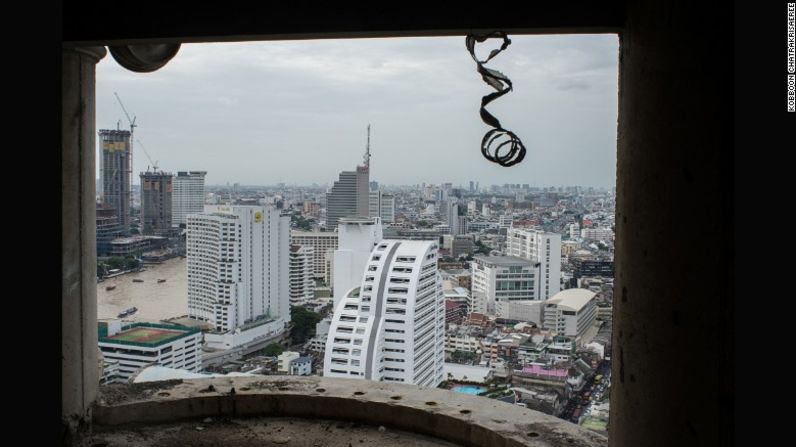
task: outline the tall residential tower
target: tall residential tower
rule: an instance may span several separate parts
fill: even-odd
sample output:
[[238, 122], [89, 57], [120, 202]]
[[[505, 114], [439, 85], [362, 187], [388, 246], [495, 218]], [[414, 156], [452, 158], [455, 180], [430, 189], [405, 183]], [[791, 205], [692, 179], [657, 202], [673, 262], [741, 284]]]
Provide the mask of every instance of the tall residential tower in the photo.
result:
[[[290, 221], [288, 216], [280, 216], [279, 210], [255, 206], [222, 207], [220, 212], [192, 214], [187, 217], [187, 244], [188, 311], [191, 318], [211, 323], [216, 335], [231, 334], [239, 335], [238, 328], [243, 332], [253, 329], [261, 323], [276, 322], [275, 327], [282, 327], [290, 320], [289, 307], [289, 237]], [[227, 338], [219, 337], [217, 341], [227, 347], [248, 341], [245, 336]], [[207, 334], [208, 341], [213, 342], [211, 334]], [[253, 336], [259, 336], [254, 330]]]
[[172, 180], [173, 176], [171, 173], [159, 172], [148, 172], [140, 173], [141, 191], [141, 215], [142, 233], [146, 234], [163, 235], [171, 231], [172, 223], [172, 195], [173, 185]]
[[206, 171], [179, 171], [173, 180], [172, 205], [172, 225], [176, 226], [185, 227], [187, 214], [200, 213], [204, 211], [204, 188]]
[[360, 283], [350, 289], [336, 306], [327, 341], [324, 362], [324, 376], [404, 383], [430, 387], [435, 387], [443, 380], [445, 311], [441, 277], [437, 269], [438, 243], [431, 241], [382, 240], [372, 251]]
[[507, 255], [524, 258], [540, 264], [539, 285], [539, 299], [548, 299], [560, 291], [561, 269], [561, 235], [556, 233], [549, 233], [539, 229], [521, 228], [512, 228], [507, 231]]
[[131, 220], [132, 192], [132, 156], [131, 135], [130, 131], [122, 130], [99, 130], [99, 136], [101, 157], [100, 158], [100, 175], [101, 191], [100, 200], [113, 208], [124, 233], [129, 233]]

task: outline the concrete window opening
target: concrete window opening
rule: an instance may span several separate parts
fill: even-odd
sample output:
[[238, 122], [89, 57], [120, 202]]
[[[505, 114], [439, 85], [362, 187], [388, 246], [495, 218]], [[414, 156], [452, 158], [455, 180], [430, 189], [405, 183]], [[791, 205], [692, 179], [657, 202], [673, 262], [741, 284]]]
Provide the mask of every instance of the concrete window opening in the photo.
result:
[[[719, 279], [729, 278], [732, 222], [722, 218], [731, 208], [725, 191], [731, 190], [731, 160], [724, 149], [728, 143], [728, 79], [715, 79], [710, 68], [730, 59], [727, 41], [719, 38], [715, 7], [693, 5], [686, 9], [672, 2], [653, 0], [627, 5], [619, 1], [601, 5], [536, 6], [536, 13], [504, 18], [508, 34], [555, 32], [559, 33], [620, 32], [617, 182], [617, 229], [613, 373], [617, 380], [612, 391], [610, 445], [727, 445], [732, 417], [732, 382], [725, 374], [731, 367], [732, 292], [728, 281], [698, 282], [692, 272]], [[451, 11], [425, 23], [407, 11], [391, 10], [391, 23], [378, 15], [356, 15], [331, 23], [328, 14], [321, 18], [294, 12], [280, 17], [280, 24], [266, 20], [258, 28], [230, 19], [234, 9], [228, 5], [217, 8], [213, 23], [190, 11], [181, 11], [182, 20], [171, 20], [169, 10], [160, 17], [141, 17], [145, 12], [103, 8], [102, 12], [71, 5], [65, 8], [62, 101], [65, 119], [62, 125], [62, 235], [63, 270], [62, 315], [62, 397], [64, 440], [80, 426], [116, 417], [101, 407], [91, 414], [98, 388], [96, 345], [95, 263], [96, 217], [93, 188], [95, 181], [95, 112], [94, 69], [105, 52], [98, 46], [154, 42], [197, 42], [201, 41], [328, 37], [418, 35], [463, 35], [474, 29], [495, 27]], [[173, 389], [161, 392], [210, 397], [225, 384], [218, 382], [195, 389]], [[696, 366], [707, 376], [719, 378], [709, 384], [689, 375], [665, 375], [666, 369], [688, 370]], [[501, 431], [497, 425], [476, 435], [471, 445], [500, 445], [492, 435]], [[312, 383], [297, 395], [320, 396], [335, 389], [332, 383]], [[684, 229], [676, 219], [684, 214], [700, 221], [691, 227], [712, 229], [698, 235]], [[134, 16], [112, 26], [102, 16], [116, 11]], [[142, 71], [159, 64], [145, 56], [169, 54], [167, 50], [144, 53]], [[549, 432], [529, 426], [522, 439], [542, 438]], [[411, 398], [395, 395], [383, 396], [397, 409]], [[463, 432], [486, 425], [474, 422], [450, 428]], [[347, 389], [352, 397], [368, 399], [369, 390]], [[438, 398], [429, 394], [419, 403], [431, 409]], [[464, 408], [458, 418], [477, 417], [478, 411]], [[130, 26], [151, 21], [161, 25], [133, 30]], [[682, 278], [677, 294], [671, 291], [672, 279]], [[254, 384], [240, 382], [235, 389], [251, 388]], [[664, 346], [688, 346], [675, 353]]]

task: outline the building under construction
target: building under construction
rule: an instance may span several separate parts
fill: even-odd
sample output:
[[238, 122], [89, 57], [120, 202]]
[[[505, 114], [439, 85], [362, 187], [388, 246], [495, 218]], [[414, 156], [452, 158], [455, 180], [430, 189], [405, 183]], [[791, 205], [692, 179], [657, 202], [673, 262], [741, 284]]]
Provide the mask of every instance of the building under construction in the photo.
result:
[[99, 135], [101, 158], [100, 173], [101, 193], [100, 200], [114, 209], [119, 223], [124, 233], [128, 234], [130, 230], [132, 197], [131, 191], [132, 187], [132, 163], [131, 132], [126, 130], [100, 130]]
[[166, 235], [170, 233], [172, 229], [172, 206], [173, 174], [160, 171], [148, 171], [140, 173], [141, 195], [141, 217], [142, 233], [149, 235]]

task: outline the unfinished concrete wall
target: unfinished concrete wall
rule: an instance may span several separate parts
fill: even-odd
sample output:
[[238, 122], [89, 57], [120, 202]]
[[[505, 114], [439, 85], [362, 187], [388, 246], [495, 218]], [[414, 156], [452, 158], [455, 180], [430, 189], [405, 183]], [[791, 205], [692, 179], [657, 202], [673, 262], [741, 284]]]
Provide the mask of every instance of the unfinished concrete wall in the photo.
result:
[[616, 269], [614, 307], [612, 383], [609, 443], [614, 446], [713, 446], [730, 444], [732, 413], [731, 353], [732, 349], [731, 254], [732, 141], [730, 100], [732, 63], [729, 39], [731, 23], [725, 6], [655, 0], [628, 3], [627, 26], [621, 37], [619, 108]]
[[62, 337], [62, 421], [65, 437], [90, 420], [90, 409], [98, 393], [99, 374], [98, 361], [96, 279], [95, 166], [95, 65], [107, 52], [102, 46], [62, 51], [62, 177], [61, 181], [62, 249], [62, 302], [61, 307]]

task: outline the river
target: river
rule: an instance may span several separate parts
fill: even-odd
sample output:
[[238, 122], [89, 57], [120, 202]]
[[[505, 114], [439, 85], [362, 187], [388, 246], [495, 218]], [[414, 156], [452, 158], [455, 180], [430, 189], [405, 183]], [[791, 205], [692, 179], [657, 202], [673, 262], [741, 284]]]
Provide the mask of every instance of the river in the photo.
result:
[[[171, 259], [160, 264], [147, 265], [145, 271], [126, 274], [109, 279], [97, 284], [98, 318], [116, 318], [119, 313], [131, 307], [138, 307], [138, 312], [124, 320], [156, 322], [165, 319], [187, 315], [188, 311], [187, 302], [187, 283], [186, 260], [178, 257]], [[112, 290], [105, 290], [109, 286], [117, 286]], [[133, 279], [140, 279], [144, 282], [133, 282]], [[158, 279], [165, 279], [165, 282], [158, 283]]]

